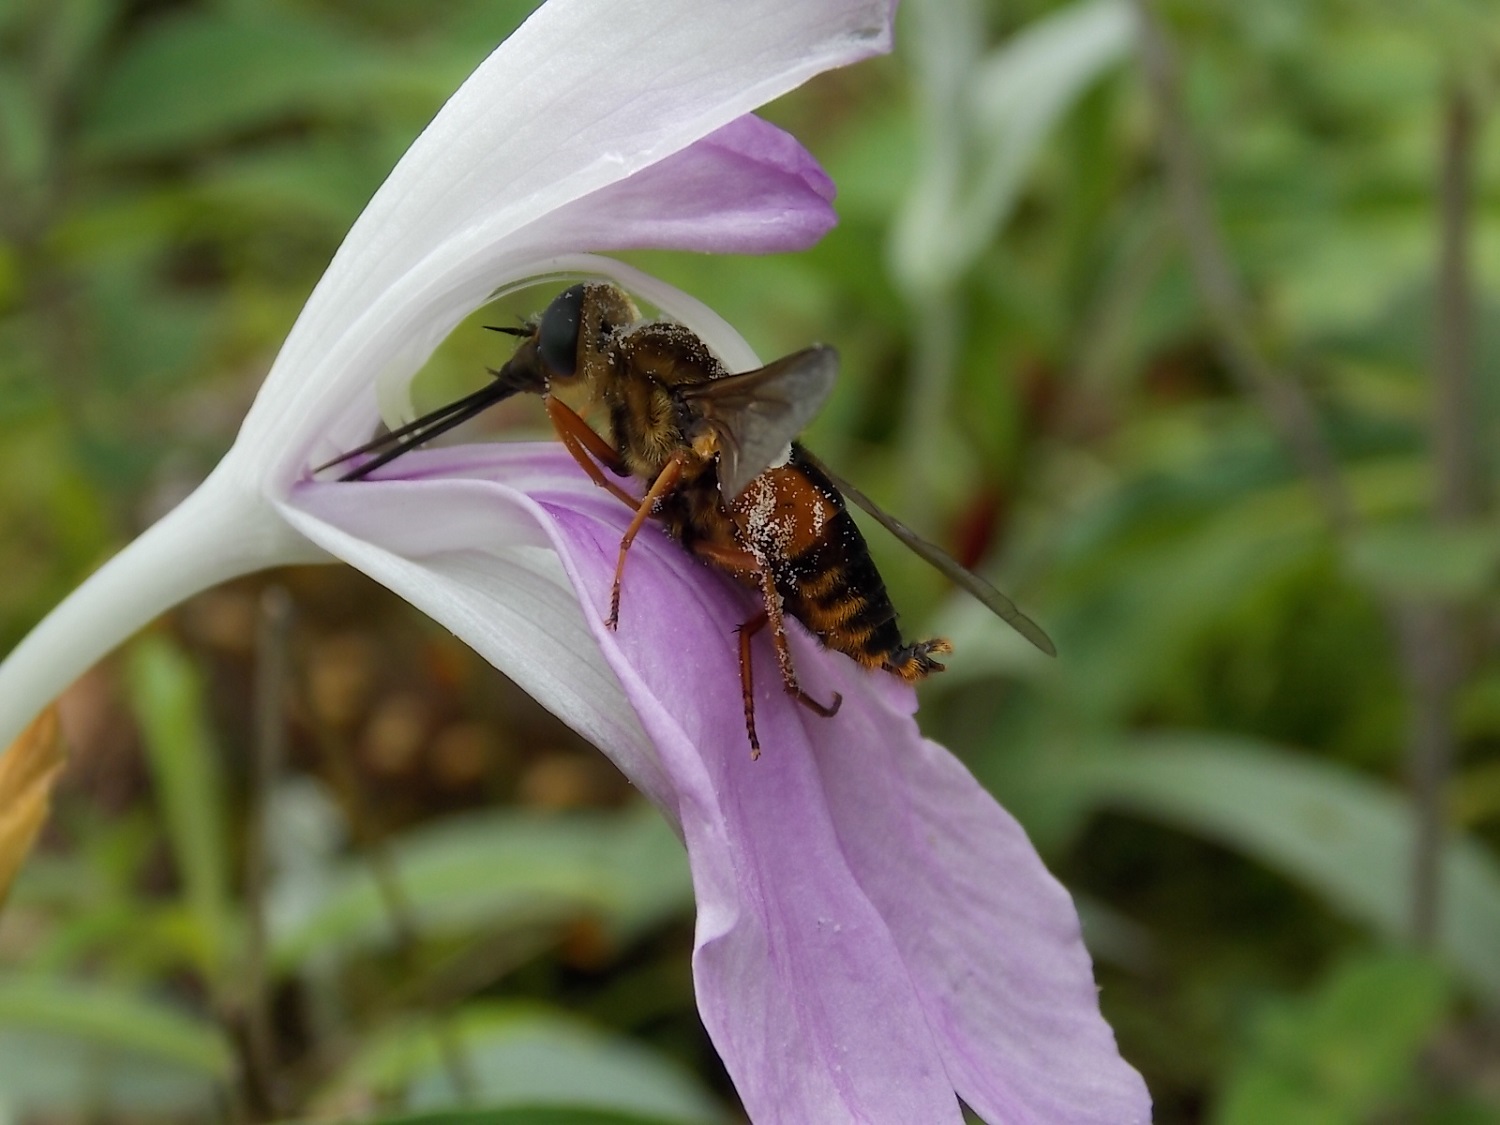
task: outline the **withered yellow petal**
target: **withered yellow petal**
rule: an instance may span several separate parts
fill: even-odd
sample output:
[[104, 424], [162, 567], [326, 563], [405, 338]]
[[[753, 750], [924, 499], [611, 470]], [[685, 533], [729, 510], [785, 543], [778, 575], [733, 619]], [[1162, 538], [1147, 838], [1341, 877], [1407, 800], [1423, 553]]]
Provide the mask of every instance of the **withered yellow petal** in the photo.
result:
[[0, 757], [0, 903], [4, 902], [13, 881], [30, 850], [49, 810], [53, 785], [64, 763], [61, 735], [55, 705], [33, 721]]

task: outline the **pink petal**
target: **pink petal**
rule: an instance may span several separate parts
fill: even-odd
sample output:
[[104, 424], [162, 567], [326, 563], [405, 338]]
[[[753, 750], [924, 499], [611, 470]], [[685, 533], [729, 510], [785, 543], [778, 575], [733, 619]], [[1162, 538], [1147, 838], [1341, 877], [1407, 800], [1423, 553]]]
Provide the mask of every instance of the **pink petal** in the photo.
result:
[[1080, 941], [1078, 917], [1067, 891], [1048, 873], [1022, 829], [946, 749], [918, 736], [910, 719], [911, 696], [889, 680], [877, 689], [882, 703], [864, 710], [865, 739], [889, 741], [864, 769], [820, 769], [823, 790], [854, 873], [892, 932], [958, 1093], [988, 1122], [1119, 1125], [1150, 1121], [1150, 1099], [1140, 1075], [1120, 1058], [1112, 1031], [1101, 1017], [1088, 954]]
[[[324, 520], [341, 524], [357, 511], [362, 534], [379, 535], [385, 490], [401, 492], [405, 520], [439, 519], [451, 505], [476, 542], [488, 537], [478, 510], [530, 515], [558, 550], [598, 644], [655, 749], [601, 743], [679, 825], [689, 850], [700, 909], [695, 971], [702, 1017], [755, 1121], [959, 1122], [954, 1089], [993, 1122], [1128, 1122], [1149, 1120], [1149, 1101], [1139, 1076], [1122, 1061], [1098, 1010], [1091, 970], [1068, 894], [1048, 874], [1021, 830], [943, 748], [920, 738], [908, 688], [821, 648], [798, 627], [791, 639], [802, 686], [817, 698], [845, 697], [838, 717], [820, 719], [784, 696], [764, 636], [756, 642], [757, 719], [765, 754], [750, 761], [741, 708], [735, 627], [755, 611], [753, 599], [648, 524], [627, 560], [619, 631], [602, 628], [626, 508], [586, 483], [561, 451], [517, 453], [494, 447], [415, 454], [403, 460], [405, 483], [304, 486], [294, 502]], [[467, 639], [474, 622], [429, 610]], [[563, 717], [594, 731], [607, 721], [586, 711]], [[443, 478], [454, 471], [491, 477], [493, 484]], [[425, 539], [419, 525], [401, 532], [412, 543]]]
[[[600, 629], [602, 646], [678, 788], [678, 809], [694, 875], [699, 914], [695, 975], [700, 1013], [753, 1119], [758, 1122], [887, 1121], [961, 1121], [950, 1082], [893, 939], [850, 868], [818, 781], [817, 753], [833, 754], [843, 769], [874, 748], [852, 737], [861, 700], [850, 697], [836, 719], [817, 719], [786, 699], [763, 646], [758, 654], [757, 721], [766, 755], [751, 762], [740, 700], [736, 627], [756, 611], [752, 602], [657, 532], [641, 558], [630, 557], [618, 637]], [[533, 495], [557, 522], [560, 550], [582, 598], [602, 618], [625, 514], [615, 501], [568, 507], [542, 493]], [[821, 663], [816, 645], [798, 636], [799, 668]], [[808, 677], [808, 689], [828, 699], [834, 677]]]
[[838, 220], [831, 204], [835, 191], [832, 181], [795, 137], [753, 115], [746, 115], [682, 150], [632, 176], [566, 206], [532, 226], [525, 239], [551, 254], [559, 244], [594, 251], [648, 248], [755, 254], [802, 250], [822, 237]]

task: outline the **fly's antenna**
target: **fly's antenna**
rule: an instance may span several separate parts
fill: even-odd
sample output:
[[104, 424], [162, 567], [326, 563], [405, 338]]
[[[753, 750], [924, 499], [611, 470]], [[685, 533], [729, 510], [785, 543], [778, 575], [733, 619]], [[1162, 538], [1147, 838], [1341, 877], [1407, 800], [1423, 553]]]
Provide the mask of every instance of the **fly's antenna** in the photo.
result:
[[497, 381], [420, 417], [414, 421], [382, 435], [315, 468], [315, 473], [344, 463], [362, 454], [380, 451], [377, 456], [340, 477], [341, 481], [359, 480], [400, 456], [454, 428], [514, 393], [514, 388]]

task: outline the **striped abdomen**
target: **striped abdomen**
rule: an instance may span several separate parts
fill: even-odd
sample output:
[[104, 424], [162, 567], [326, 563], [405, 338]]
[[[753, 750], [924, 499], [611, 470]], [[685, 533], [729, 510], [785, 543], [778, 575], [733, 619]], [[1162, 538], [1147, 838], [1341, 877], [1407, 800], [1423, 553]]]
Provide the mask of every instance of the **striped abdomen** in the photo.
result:
[[731, 507], [741, 540], [771, 571], [786, 612], [798, 619], [828, 647], [840, 651], [864, 665], [888, 670], [910, 681], [943, 669], [931, 656], [952, 650], [947, 641], [935, 640], [906, 644], [899, 633], [896, 612], [863, 538], [836, 487], [803, 456], [799, 445], [794, 444], [790, 462], [760, 475]]

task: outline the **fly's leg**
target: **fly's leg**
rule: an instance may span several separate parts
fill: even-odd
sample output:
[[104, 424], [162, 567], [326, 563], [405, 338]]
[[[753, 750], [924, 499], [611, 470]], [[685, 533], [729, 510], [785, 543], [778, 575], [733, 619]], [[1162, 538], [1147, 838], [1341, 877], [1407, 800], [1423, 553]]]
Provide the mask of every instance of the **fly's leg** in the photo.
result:
[[765, 606], [764, 612], [772, 629], [772, 637], [785, 690], [807, 708], [822, 717], [830, 718], [837, 714], [842, 702], [842, 695], [835, 692], [831, 703], [827, 705], [821, 704], [803, 691], [796, 677], [789, 645], [787, 639], [780, 595], [775, 588], [774, 581], [768, 569], [761, 566], [760, 575], [761, 592]]
[[603, 465], [616, 475], [625, 476], [628, 472], [617, 451], [605, 441], [573, 410], [554, 396], [546, 395], [545, 402], [547, 412], [563, 445], [596, 484], [634, 510], [640, 502], [604, 475], [599, 466]]
[[701, 542], [694, 544], [694, 552], [707, 561], [734, 574], [755, 575], [760, 586], [765, 608], [738, 627], [741, 683], [747, 734], [750, 742], [752, 760], [760, 757], [760, 746], [754, 720], [753, 671], [751, 638], [770, 623], [785, 691], [801, 704], [822, 717], [831, 717], [837, 713], [842, 703], [842, 695], [835, 693], [831, 704], [825, 706], [804, 692], [796, 678], [786, 637], [780, 596], [768, 571], [752, 553], [745, 550]]
[[606, 477], [600, 468], [600, 463], [617, 475], [628, 475], [628, 471], [617, 451], [606, 442], [574, 411], [559, 399], [549, 395], [545, 399], [547, 412], [563, 445], [595, 483], [634, 510], [635, 514], [622, 537], [611, 592], [610, 611], [605, 625], [612, 630], [617, 627], [624, 565], [628, 551], [641, 527], [654, 510], [658, 501], [670, 493], [679, 482], [682, 470], [681, 459], [675, 458], [666, 465], [644, 497], [638, 500]]
[[768, 623], [768, 615], [762, 611], [738, 627], [740, 672], [745, 723], [751, 750], [751, 760], [759, 759], [761, 749], [756, 730], [753, 688], [753, 672], [751, 638]]
[[653, 512], [658, 502], [672, 492], [679, 482], [682, 474], [682, 460], [679, 455], [667, 463], [643, 498], [638, 502], [632, 499], [628, 502], [637, 509], [621, 540], [611, 595], [610, 611], [605, 623], [609, 629], [617, 628], [623, 571], [628, 551], [640, 529]]

